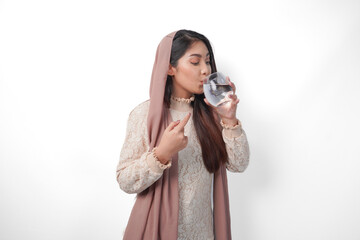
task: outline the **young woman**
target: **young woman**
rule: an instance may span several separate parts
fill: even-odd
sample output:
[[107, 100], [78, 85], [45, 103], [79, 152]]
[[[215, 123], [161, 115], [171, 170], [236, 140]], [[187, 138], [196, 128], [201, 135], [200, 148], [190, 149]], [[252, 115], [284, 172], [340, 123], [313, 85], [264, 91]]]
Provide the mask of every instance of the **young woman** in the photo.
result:
[[[130, 113], [125, 141], [121, 151], [119, 163], [117, 167], [117, 180], [121, 189], [128, 193], [138, 193], [123, 239], [139, 240], [143, 239], [150, 240], [203, 239], [231, 239], [230, 219], [227, 180], [226, 169], [233, 172], [243, 172], [249, 164], [249, 148], [245, 132], [236, 116], [236, 109], [239, 101], [234, 92], [230, 102], [220, 108], [212, 108], [205, 98], [203, 92], [203, 81], [205, 77], [216, 70], [215, 60], [209, 40], [201, 34], [187, 30], [181, 30], [172, 33], [163, 38], [158, 47], [151, 80], [150, 93], [150, 100], [140, 104]], [[234, 84], [230, 83], [234, 90]]]

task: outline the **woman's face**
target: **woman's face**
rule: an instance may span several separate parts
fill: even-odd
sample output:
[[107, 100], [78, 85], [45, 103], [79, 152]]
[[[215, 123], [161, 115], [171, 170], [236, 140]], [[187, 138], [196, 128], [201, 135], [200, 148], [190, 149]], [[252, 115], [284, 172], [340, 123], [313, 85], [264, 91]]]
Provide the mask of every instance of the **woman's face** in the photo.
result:
[[209, 52], [205, 44], [201, 41], [195, 41], [185, 53], [178, 61], [177, 67], [170, 66], [168, 74], [172, 76], [173, 82], [173, 86], [172, 93], [175, 97], [186, 98], [190, 98], [194, 94], [199, 94], [203, 93], [203, 82], [205, 77], [211, 73], [210, 58]]

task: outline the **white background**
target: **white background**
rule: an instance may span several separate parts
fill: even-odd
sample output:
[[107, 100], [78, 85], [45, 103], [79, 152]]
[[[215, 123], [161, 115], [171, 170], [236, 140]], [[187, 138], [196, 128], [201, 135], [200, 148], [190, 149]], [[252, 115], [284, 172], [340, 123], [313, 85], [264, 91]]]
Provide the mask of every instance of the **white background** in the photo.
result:
[[229, 184], [233, 239], [252, 240], [360, 240], [360, 143], [360, 2], [350, 0], [260, 1], [133, 1], [89, 0], [35, 1], [1, 0], [0, 6], [0, 240], [23, 239], [45, 240], [82, 239], [121, 239], [135, 196], [126, 194], [119, 189], [114, 175], [124, 137], [128, 113], [137, 105], [148, 98], [149, 84], [157, 45], [165, 34], [182, 28], [194, 30], [206, 35], [213, 45], [219, 70], [229, 75], [237, 85], [239, 98], [238, 115], [248, 136], [251, 152], [251, 163], [243, 174], [229, 174]]

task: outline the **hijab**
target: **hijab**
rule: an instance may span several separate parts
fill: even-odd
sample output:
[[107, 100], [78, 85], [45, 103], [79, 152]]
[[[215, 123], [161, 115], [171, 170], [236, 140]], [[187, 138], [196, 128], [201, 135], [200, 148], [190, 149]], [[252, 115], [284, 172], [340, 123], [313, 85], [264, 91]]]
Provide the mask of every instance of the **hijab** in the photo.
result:
[[[127, 225], [123, 240], [177, 240], [179, 205], [178, 178], [178, 153], [172, 157], [172, 166], [164, 171], [162, 177], [158, 180], [142, 193], [138, 194]], [[147, 127], [150, 147], [150, 151], [159, 144], [163, 133], [166, 128], [172, 121], [169, 111], [164, 102], [164, 95], [168, 69], [169, 67], [172, 44], [176, 32], [172, 32], [163, 38], [158, 47], [152, 73], [150, 88], [150, 103], [147, 122]], [[213, 196], [213, 213], [214, 233], [215, 239], [222, 240], [231, 240], [230, 216], [227, 179], [225, 164], [223, 165], [214, 173]]]

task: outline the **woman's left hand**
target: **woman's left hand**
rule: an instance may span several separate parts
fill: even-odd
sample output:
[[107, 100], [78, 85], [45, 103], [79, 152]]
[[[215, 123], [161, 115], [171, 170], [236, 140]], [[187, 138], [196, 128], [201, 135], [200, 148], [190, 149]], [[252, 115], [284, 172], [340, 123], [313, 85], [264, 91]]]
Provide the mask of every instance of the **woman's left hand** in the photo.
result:
[[240, 100], [237, 97], [235, 93], [236, 92], [236, 88], [234, 84], [234, 83], [231, 82], [229, 77], [226, 77], [229, 82], [229, 84], [232, 88], [233, 90], [233, 94], [229, 95], [228, 96], [230, 100], [230, 101], [218, 107], [215, 107], [210, 104], [206, 98], [204, 99], [205, 103], [213, 108], [218, 114], [222, 120], [224, 124], [233, 126], [237, 124], [238, 122], [236, 115], [237, 104], [238, 104]]

